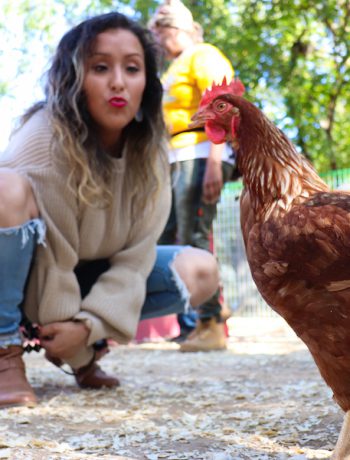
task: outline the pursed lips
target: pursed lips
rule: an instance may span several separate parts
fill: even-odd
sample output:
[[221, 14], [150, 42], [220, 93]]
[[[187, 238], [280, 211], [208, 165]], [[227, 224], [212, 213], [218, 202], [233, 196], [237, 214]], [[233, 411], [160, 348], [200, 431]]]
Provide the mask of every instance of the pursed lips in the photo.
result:
[[112, 107], [116, 107], [119, 108], [123, 107], [127, 105], [127, 101], [123, 98], [117, 97], [113, 97], [109, 99], [109, 103]]

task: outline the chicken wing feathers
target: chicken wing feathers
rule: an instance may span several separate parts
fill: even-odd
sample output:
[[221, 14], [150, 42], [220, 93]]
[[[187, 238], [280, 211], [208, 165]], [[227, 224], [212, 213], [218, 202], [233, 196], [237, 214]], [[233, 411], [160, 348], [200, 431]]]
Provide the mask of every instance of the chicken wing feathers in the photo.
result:
[[[350, 195], [345, 195], [338, 193], [318, 193], [303, 203], [292, 207], [290, 211], [276, 219], [272, 217], [260, 226], [259, 244], [266, 253], [267, 261], [281, 261], [288, 266], [289, 276], [293, 275], [304, 279], [316, 285], [346, 279], [343, 275], [350, 276]], [[249, 246], [254, 245], [253, 240], [249, 239]]]
[[345, 410], [349, 410], [350, 392], [350, 354], [346, 351], [350, 349], [350, 262], [350, 194], [330, 193], [316, 193], [302, 203], [294, 206], [286, 213], [276, 218], [272, 216], [264, 223], [256, 222], [247, 234], [247, 254], [253, 277], [261, 294], [276, 312], [282, 315], [309, 348], [326, 382], [331, 385], [337, 402]]

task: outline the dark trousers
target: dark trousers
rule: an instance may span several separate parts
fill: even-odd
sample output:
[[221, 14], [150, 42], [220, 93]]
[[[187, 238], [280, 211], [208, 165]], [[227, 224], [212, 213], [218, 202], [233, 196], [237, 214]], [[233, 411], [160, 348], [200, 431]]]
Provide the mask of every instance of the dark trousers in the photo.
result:
[[[202, 201], [202, 187], [206, 166], [207, 159], [198, 159], [182, 161], [172, 165], [172, 179], [173, 183], [172, 198], [172, 205], [169, 218], [163, 233], [158, 244], [173, 244], [190, 245], [207, 250], [211, 250], [210, 239], [212, 231], [212, 225], [216, 216], [217, 208], [217, 204], [207, 204]], [[200, 319], [208, 319], [214, 316], [219, 317], [221, 308], [218, 291], [215, 295], [199, 308], [199, 315]], [[222, 166], [224, 182], [228, 181], [232, 174], [233, 170], [233, 166], [223, 161]]]

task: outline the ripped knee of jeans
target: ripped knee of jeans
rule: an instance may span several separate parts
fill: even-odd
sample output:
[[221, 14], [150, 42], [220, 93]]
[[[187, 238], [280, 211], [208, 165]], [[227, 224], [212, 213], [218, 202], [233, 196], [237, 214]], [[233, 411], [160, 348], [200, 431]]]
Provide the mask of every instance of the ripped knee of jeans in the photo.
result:
[[44, 221], [40, 218], [36, 218], [29, 221], [20, 226], [5, 228], [0, 228], [0, 234], [9, 235], [19, 235], [20, 233], [21, 239], [21, 243], [23, 249], [30, 239], [30, 235], [36, 236], [36, 240], [37, 244], [41, 244], [46, 246], [45, 240], [46, 232], [46, 226]]
[[186, 285], [179, 274], [178, 273], [174, 265], [174, 261], [179, 254], [183, 252], [186, 248], [187, 247], [182, 247], [184, 248], [175, 253], [172, 260], [169, 264], [169, 267], [171, 271], [172, 275], [172, 277], [178, 289], [181, 296], [181, 298], [184, 302], [184, 312], [187, 313], [190, 309], [191, 305], [190, 304], [190, 293]]

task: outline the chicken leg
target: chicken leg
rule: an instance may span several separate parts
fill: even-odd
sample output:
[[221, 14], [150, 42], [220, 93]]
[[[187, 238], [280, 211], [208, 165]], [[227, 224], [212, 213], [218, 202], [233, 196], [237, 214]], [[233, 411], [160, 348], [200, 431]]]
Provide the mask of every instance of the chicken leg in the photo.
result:
[[350, 460], [350, 411], [346, 411], [340, 434], [339, 435], [331, 460]]

